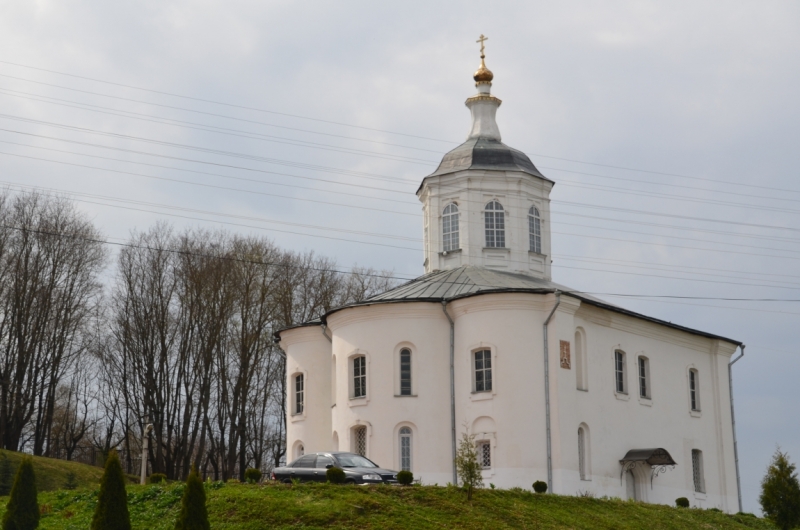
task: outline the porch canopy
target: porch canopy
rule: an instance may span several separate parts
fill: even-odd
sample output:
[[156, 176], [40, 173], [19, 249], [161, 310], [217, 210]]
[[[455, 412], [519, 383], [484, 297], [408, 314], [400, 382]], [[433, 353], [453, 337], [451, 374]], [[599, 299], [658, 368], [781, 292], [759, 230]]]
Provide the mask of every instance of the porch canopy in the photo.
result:
[[668, 468], [673, 469], [677, 464], [668, 452], [662, 448], [650, 448], [648, 449], [633, 449], [628, 451], [623, 459], [620, 460], [621, 468], [620, 480], [622, 481], [625, 472], [633, 469], [638, 465], [649, 465], [651, 469], [650, 479], [652, 488], [653, 479]]

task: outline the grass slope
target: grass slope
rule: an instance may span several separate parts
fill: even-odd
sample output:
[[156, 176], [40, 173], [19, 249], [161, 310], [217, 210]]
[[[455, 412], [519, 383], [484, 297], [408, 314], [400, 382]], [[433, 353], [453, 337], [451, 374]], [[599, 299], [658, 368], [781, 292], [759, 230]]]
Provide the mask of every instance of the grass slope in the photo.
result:
[[[750, 515], [728, 515], [715, 511], [677, 508], [622, 501], [534, 494], [520, 490], [482, 490], [477, 492], [472, 502], [467, 502], [464, 493], [454, 488], [437, 487], [337, 486], [326, 484], [288, 485], [279, 484], [255, 485], [206, 483], [211, 528], [223, 530], [253, 530], [270, 528], [393, 529], [455, 528], [474, 529], [550, 529], [573, 528], [610, 529], [775, 529], [768, 522]], [[179, 511], [183, 485], [128, 486], [129, 507], [134, 529], [172, 529]], [[97, 488], [74, 491], [62, 491], [39, 494], [43, 513], [39, 529], [82, 530], [88, 528], [96, 502], [97, 492]], [[0, 518], [5, 510], [5, 502], [0, 502]]]
[[[70, 472], [74, 473], [79, 487], [96, 487], [99, 483], [103, 473], [103, 468], [62, 460], [33, 456], [33, 462], [37, 488], [40, 492], [56, 490], [63, 488], [67, 481], [67, 476]], [[22, 457], [29, 456], [16, 452], [0, 450], [0, 454], [6, 455], [12, 463], [13, 472], [15, 475]], [[6, 502], [3, 502], [3, 510]]]

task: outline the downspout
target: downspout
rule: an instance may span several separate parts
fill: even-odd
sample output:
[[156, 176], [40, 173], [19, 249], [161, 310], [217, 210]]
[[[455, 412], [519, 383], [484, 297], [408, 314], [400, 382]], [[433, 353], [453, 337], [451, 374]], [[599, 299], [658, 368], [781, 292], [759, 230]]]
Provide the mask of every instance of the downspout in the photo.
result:
[[332, 338], [326, 333], [327, 328], [326, 324], [321, 324], [321, 329], [323, 334], [327, 340], [331, 343], [332, 343]]
[[740, 345], [741, 354], [737, 357], [729, 362], [728, 366], [729, 386], [730, 397], [731, 415], [733, 439], [736, 476], [739, 512], [742, 512], [742, 501], [739, 466], [738, 451], [735, 422], [732, 376], [732, 365], [742, 358], [744, 356], [745, 344]]
[[556, 300], [554, 307], [545, 321], [543, 325], [544, 359], [544, 378], [545, 400], [546, 426], [547, 471], [548, 492], [553, 493], [552, 447], [551, 434], [550, 397], [549, 366], [549, 354], [548, 325], [560, 304], [560, 293], [557, 289], [555, 292]]
[[454, 366], [454, 322], [447, 311], [447, 301], [443, 300], [442, 305], [443, 311], [450, 324], [450, 350], [449, 354], [450, 366], [450, 398], [451, 420], [451, 440], [453, 485], [458, 485], [458, 478], [456, 464], [456, 424], [455, 401]]

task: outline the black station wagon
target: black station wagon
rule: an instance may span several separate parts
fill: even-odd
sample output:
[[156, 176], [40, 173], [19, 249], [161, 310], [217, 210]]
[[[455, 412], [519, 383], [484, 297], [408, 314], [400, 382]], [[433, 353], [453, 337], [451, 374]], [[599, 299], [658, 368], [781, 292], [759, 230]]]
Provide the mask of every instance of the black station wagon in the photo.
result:
[[304, 482], [325, 482], [327, 470], [332, 467], [337, 467], [345, 470], [345, 484], [397, 484], [397, 471], [384, 469], [368, 459], [358, 454], [345, 452], [321, 452], [303, 455], [288, 465], [276, 468], [272, 472], [272, 479], [287, 483], [294, 479]]

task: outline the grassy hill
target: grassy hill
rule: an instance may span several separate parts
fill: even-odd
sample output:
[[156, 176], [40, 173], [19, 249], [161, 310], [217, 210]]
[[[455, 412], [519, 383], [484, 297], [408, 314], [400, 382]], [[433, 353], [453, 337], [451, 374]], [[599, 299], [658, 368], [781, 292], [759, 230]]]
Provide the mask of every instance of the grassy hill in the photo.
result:
[[[69, 473], [74, 473], [76, 481], [79, 487], [94, 487], [99, 483], [103, 472], [101, 468], [73, 462], [42, 457], [33, 457], [33, 461], [38, 491], [49, 491], [64, 488]], [[20, 461], [24, 454], [0, 449], [0, 459], [6, 456], [12, 465], [15, 474]]]
[[[472, 502], [467, 502], [464, 493], [452, 487], [333, 486], [328, 484], [286, 485], [281, 484], [255, 485], [214, 483], [206, 485], [211, 526], [215, 530], [253, 530], [270, 528], [395, 529], [453, 528], [476, 529], [552, 529], [571, 528], [612, 529], [775, 529], [770, 524], [751, 515], [728, 515], [712, 510], [682, 509], [617, 500], [538, 495], [520, 490], [482, 490], [477, 492]], [[128, 486], [130, 510], [134, 529], [172, 529], [179, 509], [183, 485]], [[59, 491], [40, 494], [42, 509], [41, 529], [75, 530], [88, 528], [96, 501], [97, 488], [87, 488], [74, 491]], [[0, 518], [5, 510], [5, 502], [0, 499]]]

